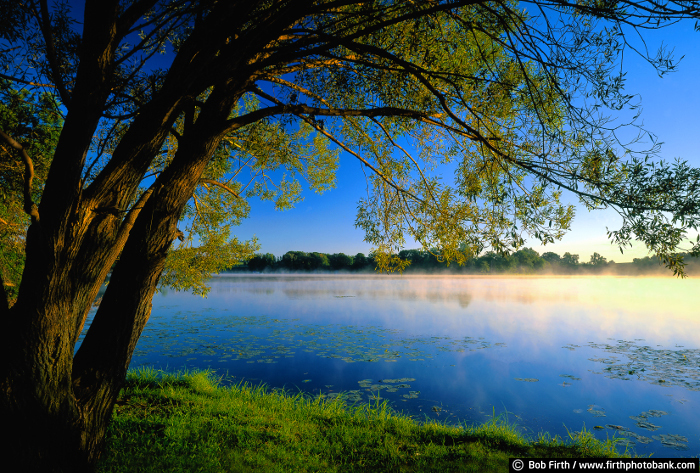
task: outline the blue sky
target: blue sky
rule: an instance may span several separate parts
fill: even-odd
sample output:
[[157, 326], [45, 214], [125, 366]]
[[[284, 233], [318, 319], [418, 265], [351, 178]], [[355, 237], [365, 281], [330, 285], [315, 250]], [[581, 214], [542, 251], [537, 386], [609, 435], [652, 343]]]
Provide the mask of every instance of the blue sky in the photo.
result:
[[[697, 90], [700, 73], [700, 33], [693, 30], [693, 22], [684, 22], [661, 30], [644, 32], [644, 37], [650, 50], [655, 52], [662, 43], [673, 49], [675, 58], [684, 57], [676, 71], [661, 78], [651, 66], [629, 49], [625, 54], [623, 68], [627, 72], [626, 91], [631, 94], [638, 94], [643, 110], [639, 121], [663, 143], [660, 155], [665, 160], [680, 158], [696, 167], [700, 165], [700, 135], [697, 131], [697, 112], [700, 108], [700, 95]], [[368, 253], [371, 246], [364, 241], [363, 231], [354, 227], [357, 202], [367, 191], [364, 175], [358, 160], [344, 152], [340, 159], [336, 188], [320, 195], [305, 191], [305, 200], [292, 209], [284, 212], [275, 212], [272, 203], [252, 201], [250, 218], [233, 231], [239, 238], [246, 239], [256, 235], [261, 245], [261, 252], [269, 252], [279, 256], [291, 250], [355, 254], [359, 252]], [[624, 255], [607, 240], [606, 228], [617, 229], [621, 220], [614, 211], [589, 211], [578, 205], [571, 231], [562, 240], [542, 248], [535, 239], [525, 243], [540, 252], [551, 251], [561, 254], [568, 252], [579, 254], [581, 261], [587, 261], [594, 251], [610, 259], [621, 262], [648, 255], [642, 244], [626, 250]], [[569, 195], [566, 199], [577, 205], [577, 200]], [[409, 244], [409, 249], [418, 246]]]

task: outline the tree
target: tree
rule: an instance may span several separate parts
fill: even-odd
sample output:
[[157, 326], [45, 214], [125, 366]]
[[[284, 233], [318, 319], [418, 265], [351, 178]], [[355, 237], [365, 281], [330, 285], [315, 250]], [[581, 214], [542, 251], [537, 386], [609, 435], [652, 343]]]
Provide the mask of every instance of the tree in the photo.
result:
[[560, 258], [560, 264], [567, 269], [574, 270], [578, 267], [579, 263], [579, 255], [575, 254], [571, 254], [567, 252]]
[[336, 270], [348, 270], [352, 267], [353, 263], [353, 258], [343, 253], [336, 253], [338, 254], [329, 255], [328, 259], [331, 269]]
[[362, 253], [357, 253], [353, 258], [352, 269], [354, 270], [358, 270], [365, 269], [369, 264], [367, 257]]
[[280, 263], [283, 268], [291, 271], [300, 270], [304, 268], [304, 263], [307, 257], [306, 253], [298, 251], [289, 251], [282, 256]]
[[604, 266], [608, 264], [607, 259], [596, 252], [594, 252], [591, 256], [589, 264], [593, 266]]
[[542, 259], [551, 264], [557, 264], [560, 262], [561, 258], [559, 255], [553, 252], [546, 252], [542, 254]]
[[[416, 249], [412, 249], [410, 250], [401, 250], [398, 254], [399, 258], [410, 262], [410, 267], [414, 269], [425, 270], [433, 269], [432, 267], [431, 254], [429, 252]], [[436, 258], [432, 258], [433, 262]]]
[[[652, 27], [698, 12], [693, 2], [652, 3], [534, 0], [544, 18], [536, 18], [511, 0], [347, 2], [314, 0], [237, 2], [212, 0], [86, 0], [84, 12], [71, 12], [68, 2], [0, 0], [0, 58], [5, 66], [1, 76], [17, 86], [56, 94], [65, 114], [39, 204], [35, 182], [22, 178], [28, 224], [24, 245], [26, 258], [15, 302], [2, 293], [0, 305], [0, 417], [11, 438], [0, 446], [4, 458], [18, 459], [24, 471], [91, 471], [102, 450], [105, 432], [135, 346], [150, 314], [152, 297], [160, 283], [205, 294], [205, 278], [213, 272], [252, 257], [258, 244], [231, 239], [229, 230], [248, 214], [247, 198], [273, 199], [278, 209], [291, 208], [299, 199], [302, 180], [319, 193], [333, 186], [339, 149], [354, 155], [368, 171], [369, 193], [359, 204], [357, 222], [375, 248], [371, 264], [388, 270], [406, 264], [392, 253], [409, 235], [450, 262], [489, 249], [502, 254], [521, 247], [527, 234], [546, 243], [564, 235], [574, 214], [571, 207], [560, 203], [561, 188], [577, 194], [590, 208], [613, 207], [623, 216], [623, 226], [609, 236], [622, 247], [636, 237], [678, 271], [683, 265], [674, 253], [688, 229], [697, 225], [699, 173], [680, 162], [671, 166], [625, 155], [600, 110], [630, 104], [615, 62], [627, 45], [621, 26]], [[10, 126], [0, 137], [28, 167], [45, 159], [40, 150], [49, 139], [23, 144]], [[76, 342], [98, 290], [113, 266], [110, 282], [86, 336], [74, 357]], [[455, 185], [440, 180], [438, 165], [456, 162]], [[648, 57], [661, 73], [673, 66], [666, 55]]]
[[531, 248], [523, 248], [514, 253], [513, 257], [514, 256], [517, 261], [518, 266], [521, 271], [528, 272], [532, 272], [536, 270], [541, 269], [546, 260], [541, 259], [539, 254]]
[[478, 266], [479, 272], [484, 273], [489, 273], [490, 271], [490, 267], [488, 262], [484, 260], [480, 260], [478, 264]]
[[270, 252], [265, 254], [257, 254], [247, 262], [247, 266], [249, 270], [254, 271], [260, 272], [264, 270], [268, 267], [273, 267], [276, 261], [275, 257]]
[[308, 254], [303, 269], [308, 271], [319, 270], [326, 270], [330, 269], [330, 264], [328, 256], [322, 253], [313, 252]]

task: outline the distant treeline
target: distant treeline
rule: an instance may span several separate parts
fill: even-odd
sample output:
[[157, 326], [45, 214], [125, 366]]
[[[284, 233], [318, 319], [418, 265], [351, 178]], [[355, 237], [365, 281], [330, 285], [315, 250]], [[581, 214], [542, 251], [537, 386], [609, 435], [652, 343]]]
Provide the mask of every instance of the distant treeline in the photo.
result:
[[[525, 248], [505, 256], [491, 251], [470, 259], [462, 266], [454, 264], [447, 265], [436, 253], [423, 250], [403, 250], [398, 253], [399, 257], [410, 262], [406, 272], [431, 273], [480, 274], [534, 274], [541, 273], [564, 274], [597, 274], [608, 273], [625, 275], [659, 273], [671, 274], [656, 257], [635, 258], [632, 263], [615, 263], [594, 252], [587, 263], [579, 261], [579, 255], [566, 253], [562, 256], [552, 252], [547, 252], [542, 255], [530, 248]], [[230, 269], [234, 271], [273, 272], [342, 271], [347, 272], [373, 272], [376, 266], [373, 254], [367, 255], [361, 253], [351, 256], [343, 253], [329, 254], [314, 252], [290, 251], [279, 258], [270, 253], [257, 254], [246, 263]], [[692, 273], [695, 268], [700, 269], [700, 260], [686, 256], [687, 270]]]

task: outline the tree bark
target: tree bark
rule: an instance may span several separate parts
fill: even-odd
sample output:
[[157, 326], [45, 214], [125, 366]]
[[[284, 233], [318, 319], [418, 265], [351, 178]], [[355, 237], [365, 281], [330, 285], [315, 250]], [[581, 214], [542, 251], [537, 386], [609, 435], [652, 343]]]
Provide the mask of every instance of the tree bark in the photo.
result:
[[[255, 72], [254, 57], [269, 34], [254, 37], [248, 48], [230, 48], [225, 63], [227, 73], [240, 67], [240, 80], [213, 67], [232, 25], [245, 19], [234, 15], [235, 6], [222, 1], [182, 45], [161, 87], [133, 120], [110, 159], [92, 183], [85, 188], [82, 174], [89, 147], [113, 85], [114, 51], [120, 41], [119, 30], [127, 32], [129, 24], [119, 25], [117, 1], [101, 2], [91, 0], [86, 8], [83, 46], [65, 121], [39, 207], [39, 217], [30, 225], [26, 240], [26, 261], [17, 301], [9, 310], [0, 300], [0, 422], [7, 439], [0, 443], [0, 455], [7, 470], [29, 472], [93, 472], [103, 449], [109, 420], [137, 342], [151, 313], [151, 301], [177, 230], [178, 221], [209, 160], [219, 144], [234, 105], [240, 100]], [[138, 204], [128, 211], [139, 185], [183, 107], [211, 85], [213, 72], [222, 76], [207, 98], [198, 115], [179, 140], [177, 153]], [[91, 326], [77, 353], [74, 348], [92, 303], [104, 278], [118, 256], [110, 282]]]
[[[8, 318], [13, 336], [2, 336], [1, 354], [3, 358], [0, 399], [0, 412], [5, 430], [12, 433], [11, 439], [0, 447], [3, 458], [14, 458], [22, 471], [63, 471], [92, 472], [102, 452], [113, 407], [123, 383], [134, 349], [151, 312], [151, 301], [164, 266], [168, 250], [177, 234], [177, 223], [186, 203], [193, 193], [210, 157], [220, 142], [219, 124], [228, 117], [233, 106], [242, 93], [222, 85], [213, 92], [190, 132], [181, 138], [178, 150], [171, 164], [156, 180], [142, 200], [142, 208], [125, 219], [119, 232], [111, 225], [100, 224], [98, 217], [81, 238], [83, 244], [100, 242], [108, 248], [93, 253], [91, 259], [85, 251], [78, 252], [81, 265], [92, 266], [90, 280], [98, 281], [123, 243], [123, 248], [98, 311], [84, 340], [74, 358], [73, 352], [76, 336], [76, 316], [85, 309], [70, 307], [78, 295], [81, 307], [89, 297], [84, 278], [79, 284], [72, 280], [75, 270], [49, 273], [49, 295], [39, 302], [23, 298], [10, 309]], [[47, 324], [51, 324], [52, 337], [47, 337]], [[27, 278], [23, 284], [32, 282]]]

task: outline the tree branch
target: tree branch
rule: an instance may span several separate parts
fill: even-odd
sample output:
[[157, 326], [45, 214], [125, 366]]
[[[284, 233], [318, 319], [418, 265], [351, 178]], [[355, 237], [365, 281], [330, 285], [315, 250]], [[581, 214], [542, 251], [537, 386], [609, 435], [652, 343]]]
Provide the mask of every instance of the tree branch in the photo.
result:
[[319, 132], [331, 140], [346, 151], [354, 156], [366, 166], [369, 168], [387, 184], [393, 188], [398, 192], [408, 195], [417, 201], [423, 203], [424, 201], [409, 191], [399, 186], [373, 165], [360, 155], [351, 149], [341, 141], [331, 134], [325, 131], [324, 129], [317, 125], [315, 121], [308, 117], [300, 115], [298, 116]]
[[70, 107], [70, 98], [62, 78], [60, 68], [58, 61], [58, 57], [51, 29], [50, 16], [48, 9], [47, 0], [40, 0], [40, 7], [41, 13], [40, 22], [42, 34], [46, 45], [46, 54], [51, 70], [56, 89], [58, 89], [61, 100], [68, 110]]
[[0, 73], [0, 78], [2, 78], [8, 80], [12, 82], [16, 82], [28, 85], [39, 87], [45, 87], [56, 88], [56, 86], [51, 84], [38, 83], [15, 77]]
[[25, 167], [24, 178], [24, 210], [31, 218], [33, 224], [39, 221], [39, 214], [37, 206], [33, 202], [31, 194], [32, 190], [32, 183], [34, 176], [34, 171], [33, 162], [23, 146], [3, 131], [0, 129], [0, 137], [13, 148], [20, 152], [24, 162]]
[[7, 293], [5, 290], [5, 285], [4, 281], [2, 277], [2, 271], [0, 271], [0, 320], [1, 322], [9, 310], [9, 301]]
[[208, 184], [209, 184], [217, 186], [225, 190], [237, 198], [241, 199], [240, 195], [233, 190], [225, 184], [219, 182], [215, 180], [203, 178], [202, 177], [199, 181], [205, 184], [205, 188], [207, 183]]
[[343, 109], [312, 107], [300, 104], [292, 105], [288, 104], [284, 104], [268, 94], [257, 88], [252, 91], [257, 95], [270, 101], [277, 105], [259, 109], [244, 115], [226, 121], [220, 133], [228, 133], [269, 116], [282, 114], [320, 116], [355, 117], [365, 117], [398, 116], [412, 118], [431, 123], [435, 123], [434, 118], [422, 112], [406, 109], [394, 107], [381, 107], [366, 109]]

